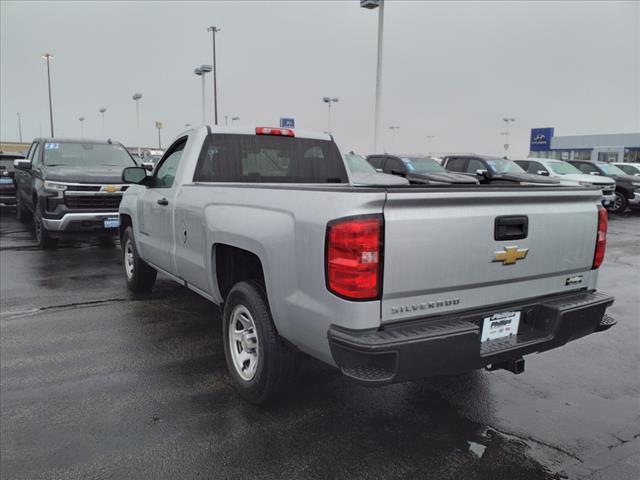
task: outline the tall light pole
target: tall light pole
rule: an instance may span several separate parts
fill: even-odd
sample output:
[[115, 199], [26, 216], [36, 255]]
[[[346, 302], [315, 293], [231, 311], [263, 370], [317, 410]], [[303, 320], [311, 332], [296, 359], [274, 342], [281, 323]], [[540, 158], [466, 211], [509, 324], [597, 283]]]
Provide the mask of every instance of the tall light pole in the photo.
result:
[[162, 122], [156, 120], [155, 125], [158, 131], [158, 148], [161, 149], [161, 130], [163, 127], [163, 126]]
[[142, 97], [142, 93], [134, 93], [132, 97], [132, 98], [136, 103], [136, 123], [138, 142], [138, 157], [139, 159], [141, 154], [140, 139], [140, 130], [139, 132], [140, 124], [140, 118], [139, 101]]
[[373, 9], [378, 8], [378, 30], [377, 53], [376, 85], [375, 102], [375, 114], [374, 137], [374, 153], [379, 153], [379, 141], [381, 122], [381, 97], [382, 75], [382, 62], [383, 40], [384, 3], [384, 0], [361, 0], [361, 7], [369, 9]]
[[324, 103], [327, 103], [328, 107], [328, 128], [327, 133], [331, 135], [331, 104], [339, 102], [339, 98], [335, 97], [328, 97], [326, 96], [322, 99]]
[[[205, 125], [206, 123], [206, 118], [205, 95], [205, 74], [212, 71], [212, 65], [202, 65], [194, 69], [194, 73], [198, 76], [200, 76], [202, 80], [202, 124]], [[216, 116], [216, 120], [215, 124], [217, 125], [217, 113]]]
[[401, 128], [398, 126], [389, 126], [388, 128], [391, 130], [392, 134], [392, 140], [391, 145], [392, 153], [395, 146], [395, 132]]
[[53, 55], [49, 53], [42, 54], [42, 59], [46, 59], [47, 67], [48, 89], [49, 106], [50, 116], [50, 127], [51, 137], [54, 137], [53, 115], [52, 110], [51, 82], [50, 71], [50, 59], [53, 58]]
[[102, 135], [104, 138], [104, 130], [105, 120], [104, 116], [106, 111], [106, 108], [100, 108], [99, 111], [101, 113], [102, 121]]
[[213, 49], [212, 62], [213, 68], [214, 100], [214, 124], [218, 126], [218, 120], [217, 97], [217, 79], [216, 56], [216, 47], [215, 40], [217, 31], [218, 32], [222, 30], [215, 26], [211, 26], [207, 28], [207, 32], [212, 32], [212, 45]]
[[506, 131], [504, 132], [505, 136], [505, 145], [504, 143], [505, 157], [508, 149], [509, 149], [510, 131], [510, 123], [515, 122], [515, 118], [509, 117], [504, 117], [503, 120], [506, 124]]
[[17, 116], [18, 121], [19, 139], [19, 140], [21, 144], [23, 140], [22, 138], [21, 119], [21, 115], [18, 111]]
[[85, 117], [79, 117], [80, 124], [81, 130], [81, 138], [84, 138], [83, 127], [83, 123], [85, 119]]
[[[426, 135], [425, 137], [428, 143], [431, 139], [435, 138], [435, 136], [433, 135]], [[431, 152], [427, 151], [428, 155], [430, 155]], [[428, 148], [427, 150], [429, 150]]]

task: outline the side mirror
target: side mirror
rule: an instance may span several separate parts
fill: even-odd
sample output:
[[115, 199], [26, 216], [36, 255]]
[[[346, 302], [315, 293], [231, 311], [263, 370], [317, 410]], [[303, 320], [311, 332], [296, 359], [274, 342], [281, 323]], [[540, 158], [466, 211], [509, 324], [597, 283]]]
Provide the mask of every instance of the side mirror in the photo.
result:
[[404, 176], [402, 177], [406, 176], [406, 172], [403, 171], [398, 169], [392, 169], [391, 172], [393, 175]]
[[475, 175], [482, 177], [486, 177], [488, 173], [489, 172], [485, 169], [477, 169], [475, 173], [477, 174]]
[[13, 163], [15, 169], [24, 170], [31, 170], [32, 166], [30, 160], [26, 159], [15, 159]]
[[549, 172], [545, 170], [539, 170], [536, 172], [538, 175], [549, 176]]
[[128, 167], [123, 170], [122, 175], [122, 179], [124, 183], [142, 184], [146, 180], [147, 176], [147, 170], [143, 167]]
[[[376, 168], [376, 170], [375, 168], [376, 172], [381, 173], [383, 173], [383, 169], [381, 168]], [[638, 175], [640, 175], [639, 173]]]
[[142, 165], [145, 170], [149, 171], [153, 171], [154, 167], [154, 163], [152, 162], [142, 162]]

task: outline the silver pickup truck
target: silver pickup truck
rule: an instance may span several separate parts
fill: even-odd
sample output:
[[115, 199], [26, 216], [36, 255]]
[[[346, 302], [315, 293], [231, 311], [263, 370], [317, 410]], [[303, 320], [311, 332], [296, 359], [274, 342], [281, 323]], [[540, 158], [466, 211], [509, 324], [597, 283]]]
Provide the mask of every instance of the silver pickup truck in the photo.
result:
[[274, 128], [203, 127], [187, 131], [174, 141], [151, 175], [140, 167], [125, 168], [122, 181], [131, 184], [120, 205], [120, 230], [125, 280], [132, 291], [150, 291], [160, 271], [223, 308], [223, 343], [229, 373], [239, 393], [250, 402], [263, 403], [281, 391], [300, 351], [337, 367], [346, 375], [370, 386], [484, 368], [523, 372], [523, 355], [557, 348], [574, 339], [609, 328], [616, 322], [604, 313], [614, 298], [596, 290], [598, 270], [605, 253], [607, 212], [599, 205], [601, 194], [597, 188], [551, 186], [487, 185], [390, 185], [378, 180], [370, 186], [354, 183], [337, 146], [329, 135]]

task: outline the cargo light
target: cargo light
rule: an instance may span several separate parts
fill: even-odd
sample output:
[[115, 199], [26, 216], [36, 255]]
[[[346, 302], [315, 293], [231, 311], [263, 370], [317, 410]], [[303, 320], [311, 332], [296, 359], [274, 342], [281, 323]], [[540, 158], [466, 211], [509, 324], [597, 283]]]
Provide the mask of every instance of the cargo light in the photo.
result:
[[295, 137], [294, 131], [292, 129], [284, 128], [259, 127], [256, 127], [255, 132], [258, 135], [271, 135], [282, 136]]
[[608, 223], [608, 216], [607, 212], [603, 207], [599, 207], [598, 212], [598, 222], [596, 242], [595, 250], [592, 269], [598, 269], [601, 265], [605, 256], [606, 242], [606, 235]]
[[379, 299], [381, 294], [381, 272], [383, 248], [382, 229], [383, 222], [381, 214], [368, 216], [351, 217], [330, 222], [327, 226], [326, 237], [325, 265], [326, 271], [326, 282], [328, 290], [340, 297], [350, 300], [372, 300]]

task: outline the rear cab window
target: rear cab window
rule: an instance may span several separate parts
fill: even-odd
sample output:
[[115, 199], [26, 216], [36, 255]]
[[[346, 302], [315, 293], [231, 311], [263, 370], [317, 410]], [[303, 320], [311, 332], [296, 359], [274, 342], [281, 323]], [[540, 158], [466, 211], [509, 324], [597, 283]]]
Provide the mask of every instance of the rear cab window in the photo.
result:
[[466, 159], [464, 158], [450, 158], [446, 163], [445, 168], [448, 170], [458, 172], [463, 172], [465, 167]]
[[231, 134], [208, 134], [199, 157], [193, 180], [199, 182], [285, 183], [348, 183], [348, 178], [341, 154], [333, 141], [328, 140], [268, 135]]

